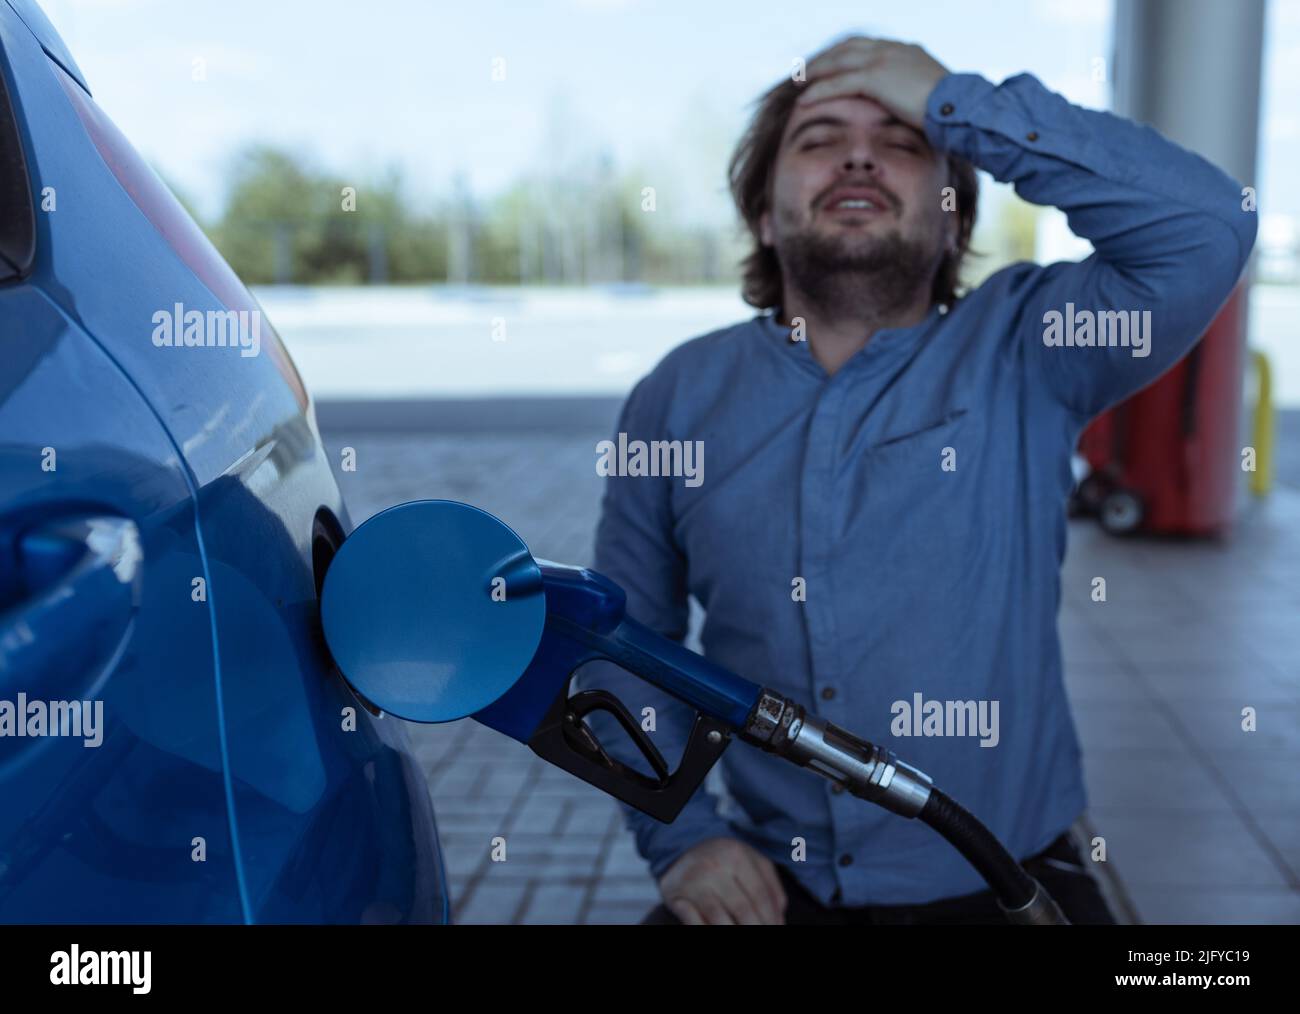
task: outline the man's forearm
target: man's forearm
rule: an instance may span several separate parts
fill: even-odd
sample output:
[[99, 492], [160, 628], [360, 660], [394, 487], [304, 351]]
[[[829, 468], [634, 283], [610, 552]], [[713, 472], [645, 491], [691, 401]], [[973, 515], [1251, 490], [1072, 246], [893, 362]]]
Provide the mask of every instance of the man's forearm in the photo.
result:
[[[1028, 75], [1018, 75], [997, 86], [973, 74], [951, 74], [939, 82], [929, 98], [926, 129], [933, 144], [965, 158], [1015, 189], [1026, 200], [1063, 209], [1075, 234], [1092, 241], [1097, 254], [1078, 264], [1055, 265], [1041, 273], [1028, 292], [1023, 334], [1050, 385], [1066, 403], [1086, 415], [1155, 379], [1186, 353], [1230, 293], [1246, 263], [1254, 241], [1258, 216], [1243, 207], [1240, 185], [1203, 158], [1158, 135], [1155, 131], [1110, 114], [1075, 107]], [[1137, 314], [1152, 322], [1140, 350], [1100, 347], [1086, 354], [1065, 354], [1045, 341], [1044, 314], [1066, 314], [1071, 303], [1083, 310]]]
[[[1162, 234], [1151, 228], [1178, 213], [1192, 213], [1224, 226], [1235, 238], [1239, 264], [1243, 265], [1253, 243], [1256, 216], [1241, 209], [1241, 186], [1207, 160], [1165, 138], [1152, 129], [1114, 115], [1075, 106], [1027, 74], [1015, 75], [998, 86], [975, 74], [950, 74], [939, 82], [929, 99], [926, 129], [932, 143], [964, 157], [1000, 181], [1013, 183], [1020, 196], [1033, 203], [1054, 206], [1068, 213], [1075, 233], [1090, 240], [1112, 260], [1132, 259], [1161, 242]], [[1105, 213], [1119, 209], [1125, 213], [1119, 217]]]

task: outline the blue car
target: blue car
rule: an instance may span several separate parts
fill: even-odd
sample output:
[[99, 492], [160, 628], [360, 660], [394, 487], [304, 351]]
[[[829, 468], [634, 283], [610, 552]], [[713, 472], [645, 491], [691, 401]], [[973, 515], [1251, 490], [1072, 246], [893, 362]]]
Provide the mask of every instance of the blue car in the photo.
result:
[[429, 793], [399, 723], [368, 712], [334, 668], [320, 632], [318, 597], [327, 566], [351, 527], [302, 380], [254, 299], [163, 184], [96, 105], [80, 69], [32, 0], [0, 0], [0, 608], [0, 922], [387, 923], [447, 921], [447, 889]]

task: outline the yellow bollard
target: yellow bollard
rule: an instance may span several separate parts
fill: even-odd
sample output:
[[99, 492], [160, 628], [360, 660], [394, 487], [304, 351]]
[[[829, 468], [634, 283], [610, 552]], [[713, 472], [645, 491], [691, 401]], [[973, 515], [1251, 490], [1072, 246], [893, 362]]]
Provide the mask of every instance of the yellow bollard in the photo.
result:
[[1250, 474], [1248, 482], [1251, 493], [1259, 498], [1270, 493], [1272, 482], [1272, 457], [1274, 438], [1274, 417], [1271, 390], [1271, 366], [1266, 353], [1252, 348], [1251, 355], [1257, 378], [1257, 394], [1254, 406], [1252, 428], [1252, 443], [1256, 453], [1255, 470]]

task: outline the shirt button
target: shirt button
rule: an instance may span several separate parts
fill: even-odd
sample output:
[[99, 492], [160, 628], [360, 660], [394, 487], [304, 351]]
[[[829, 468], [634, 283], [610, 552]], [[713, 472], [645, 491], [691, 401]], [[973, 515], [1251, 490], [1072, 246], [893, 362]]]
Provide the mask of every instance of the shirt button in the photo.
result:
[[847, 867], [853, 864], [853, 857], [849, 854], [843, 854], [839, 857], [838, 862], [841, 867]]
[[1035, 131], [1030, 131], [1026, 136], [1028, 141], [1034, 142], [1038, 140], [1039, 134]]
[[841, 794], [845, 791], [844, 786], [840, 783], [836, 782], [831, 784], [831, 792], [836, 795]]
[[941, 107], [940, 111], [941, 115], [947, 116], [952, 114], [954, 110], [954, 106], [950, 103], [944, 103]]
[[832, 700], [836, 694], [835, 688], [827, 686], [823, 688], [821, 692], [821, 696], [823, 700]]

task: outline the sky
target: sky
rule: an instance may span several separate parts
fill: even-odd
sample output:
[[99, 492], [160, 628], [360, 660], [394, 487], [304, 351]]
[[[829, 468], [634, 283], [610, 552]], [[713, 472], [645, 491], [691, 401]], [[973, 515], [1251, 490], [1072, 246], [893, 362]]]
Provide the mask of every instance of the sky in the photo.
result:
[[[950, 70], [975, 70], [995, 80], [1026, 69], [1078, 104], [1106, 107], [1111, 8], [1109, 0], [1000, 0], [994, 5], [958, 0], [791, 4], [786, 0], [534, 0], [530, 2], [397, 0], [42, 0], [42, 5], [78, 61], [98, 101], [150, 161], [209, 217], [218, 212], [232, 155], [250, 140], [287, 145], [329, 168], [364, 179], [391, 164], [401, 167], [416, 197], [445, 193], [458, 178], [475, 194], [488, 196], [537, 167], [561, 169], [586, 154], [608, 151], [617, 165], [643, 167], [675, 188], [672, 204], [702, 220], [731, 215], [724, 191], [724, 162], [756, 95], [789, 72], [794, 61], [850, 31], [920, 42]], [[1271, 0], [1260, 189], [1262, 211], [1275, 184], [1273, 208], [1300, 217], [1300, 195], [1280, 183], [1300, 159], [1300, 120], [1293, 104], [1300, 91], [1300, 0]]]

